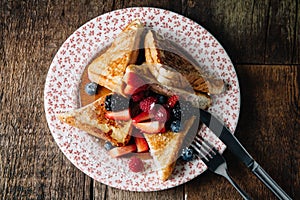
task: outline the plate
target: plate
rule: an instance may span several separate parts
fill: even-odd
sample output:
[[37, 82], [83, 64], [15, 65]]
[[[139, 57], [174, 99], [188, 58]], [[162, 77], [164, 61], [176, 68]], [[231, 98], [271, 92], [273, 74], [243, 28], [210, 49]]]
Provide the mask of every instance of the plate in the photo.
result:
[[[145, 171], [141, 173], [130, 172], [127, 168], [128, 159], [111, 159], [107, 154], [100, 141], [84, 132], [60, 122], [56, 117], [57, 113], [79, 108], [79, 87], [82, 73], [87, 65], [100, 51], [111, 43], [114, 39], [130, 21], [138, 18], [148, 27], [156, 31], [166, 38], [180, 45], [196, 59], [203, 70], [223, 79], [228, 85], [227, 91], [220, 95], [212, 95], [213, 103], [209, 110], [221, 118], [233, 133], [237, 125], [240, 108], [240, 91], [236, 72], [232, 63], [225, 50], [215, 38], [204, 28], [190, 19], [170, 11], [151, 7], [134, 7], [117, 10], [98, 16], [77, 29], [61, 46], [54, 58], [49, 69], [46, 80], [44, 94], [45, 111], [49, 128], [57, 144], [66, 157], [80, 170], [95, 180], [112, 187], [133, 191], [156, 191], [171, 188], [187, 182], [199, 175], [207, 169], [204, 163], [197, 159], [190, 162], [178, 161], [175, 169], [170, 179], [164, 182], [160, 180], [152, 166], [152, 159], [146, 160]], [[204, 125], [201, 130], [203, 134], [209, 140], [222, 152], [227, 147], [209, 131]]]

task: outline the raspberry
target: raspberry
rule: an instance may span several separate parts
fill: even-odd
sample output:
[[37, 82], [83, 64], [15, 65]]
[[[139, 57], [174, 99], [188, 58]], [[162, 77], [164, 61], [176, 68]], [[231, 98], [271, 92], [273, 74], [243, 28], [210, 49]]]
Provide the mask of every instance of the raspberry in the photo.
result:
[[155, 107], [156, 108], [152, 110], [154, 110], [154, 116], [155, 120], [159, 121], [160, 122], [166, 122], [170, 117], [170, 115], [168, 111], [162, 106], [157, 104]]
[[141, 159], [137, 157], [131, 157], [129, 161], [129, 169], [133, 172], [140, 172], [144, 170], [144, 165]]
[[133, 101], [133, 102], [137, 102], [141, 101], [144, 97], [144, 93], [145, 94], [142, 90], [142, 92], [139, 92], [132, 95], [131, 97]]
[[175, 95], [173, 95], [170, 97], [169, 98], [167, 103], [170, 108], [173, 108], [175, 106], [179, 99], [179, 96]]
[[148, 97], [141, 101], [139, 105], [140, 105], [140, 109], [144, 111], [144, 112], [148, 112], [152, 109], [153, 109], [154, 106], [157, 101], [158, 100], [154, 97], [150, 96], [151, 97]]

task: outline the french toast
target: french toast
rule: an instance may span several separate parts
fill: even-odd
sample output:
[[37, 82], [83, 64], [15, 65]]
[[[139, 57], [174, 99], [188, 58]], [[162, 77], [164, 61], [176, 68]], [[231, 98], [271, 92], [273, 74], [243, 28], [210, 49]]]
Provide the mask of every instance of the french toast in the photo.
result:
[[105, 87], [114, 92], [122, 94], [122, 82], [121, 80], [124, 74], [126, 68], [128, 64], [136, 63], [138, 56], [141, 37], [144, 30], [143, 24], [139, 20], [135, 20], [128, 24], [123, 30], [115, 39], [110, 47], [102, 54], [93, 60], [88, 66], [88, 75], [90, 80], [99, 84], [100, 85]]
[[[126, 70], [123, 80], [126, 86], [130, 80], [128, 80], [129, 74], [135, 74], [134, 78], [135, 77], [139, 77], [140, 80], [133, 90], [133, 91], [144, 84], [146, 84], [155, 92], [162, 94], [166, 96], [171, 96], [175, 94], [179, 96], [183, 100], [191, 102], [193, 106], [198, 107], [196, 108], [206, 109], [210, 106], [212, 102], [210, 97], [206, 94], [194, 90], [189, 86], [185, 86], [185, 88], [180, 88], [173, 85], [166, 85], [160, 83], [157, 79], [151, 72], [151, 68], [159, 68], [159, 67], [163, 68], [162, 64], [144, 64], [140, 65], [129, 65]], [[177, 72], [173, 72], [178, 79], [182, 79], [182, 82], [187, 82], [181, 74]], [[164, 68], [166, 69], [166, 65]]]
[[154, 164], [157, 168], [156, 170], [159, 176], [162, 181], [166, 181], [171, 175], [175, 167], [176, 161], [178, 159], [184, 139], [188, 133], [189, 129], [194, 122], [196, 116], [192, 116], [189, 120], [185, 121], [183, 130], [177, 133], [171, 131], [167, 131], [166, 133], [153, 134], [149, 134], [145, 133], [144, 136], [145, 137], [150, 149], [150, 153], [153, 159]]
[[[146, 34], [144, 43], [145, 49], [145, 56], [147, 64], [162, 64], [160, 65], [151, 65], [150, 69], [152, 73], [157, 79], [161, 84], [175, 87], [180, 88], [185, 88], [187, 82], [182, 80], [182, 78], [177, 75], [181, 74], [194, 90], [200, 93], [213, 94], [219, 94], [224, 91], [225, 87], [223, 80], [212, 77], [201, 71], [196, 62], [185, 50], [169, 40], [163, 38], [157, 33], [149, 29]], [[170, 68], [166, 68], [167, 65]]]
[[132, 125], [132, 121], [130, 120], [117, 121], [112, 119], [108, 119], [105, 115], [109, 112], [105, 108], [105, 100], [107, 95], [101, 97], [95, 101], [85, 106], [78, 109], [59, 114], [57, 116], [59, 120], [72, 126], [85, 131], [90, 134], [94, 136], [110, 142], [116, 146], [125, 146], [129, 141], [131, 137]]

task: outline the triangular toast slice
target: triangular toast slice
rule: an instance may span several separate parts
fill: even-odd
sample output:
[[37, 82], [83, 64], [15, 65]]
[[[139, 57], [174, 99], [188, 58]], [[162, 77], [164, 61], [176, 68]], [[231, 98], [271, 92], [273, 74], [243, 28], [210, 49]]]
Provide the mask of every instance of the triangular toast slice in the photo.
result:
[[126, 26], [126, 27], [114, 40], [111, 46], [102, 54], [91, 62], [88, 67], [88, 75], [90, 80], [115, 92], [122, 94], [122, 78], [125, 72], [126, 67], [130, 64], [136, 63], [138, 57], [140, 41], [144, 28], [143, 24], [139, 20], [135, 20]]
[[[146, 63], [151, 64], [162, 64], [162, 66], [168, 66], [172, 68], [174, 72], [178, 72], [183, 75], [193, 89], [198, 92], [209, 94], [219, 94], [224, 91], [225, 87], [223, 80], [212, 77], [208, 75], [201, 71], [196, 62], [185, 50], [169, 40], [163, 38], [155, 32], [150, 29], [146, 34], [144, 43], [145, 49], [145, 53]], [[182, 82], [174, 77], [174, 74], [168, 70], [152, 65], [153, 67], [151, 70], [152, 74], [159, 80], [161, 84], [179, 87], [183, 87], [182, 83], [185, 84], [185, 82]]]
[[[151, 69], [156, 68], [160, 68], [164, 70], [167, 75], [167, 67], [160, 64], [143, 64], [141, 65], [129, 65], [126, 70], [123, 80], [126, 86], [131, 82], [127, 77], [131, 77], [138, 78], [143, 81], [139, 81], [141, 85], [137, 84], [135, 89], [143, 84], [149, 85], [152, 90], [158, 93], [162, 94], [166, 96], [178, 95], [183, 100], [191, 102], [193, 106], [198, 107], [196, 108], [206, 109], [210, 106], [212, 102], [210, 96], [204, 93], [199, 92], [195, 91], [191, 87], [179, 88], [176, 86], [169, 84], [161, 84], [153, 74], [152, 75]], [[172, 78], [173, 82], [177, 82], [174, 80], [184, 79], [180, 73], [176, 72], [172, 72], [171, 68], [169, 73], [175, 74], [176, 78], [174, 77]], [[183, 80], [182, 83], [186, 82], [188, 81]]]
[[105, 108], [105, 101], [106, 95], [101, 97], [92, 103], [78, 109], [59, 114], [57, 116], [59, 120], [72, 126], [85, 131], [90, 134], [96, 137], [109, 141], [116, 146], [125, 146], [129, 141], [131, 137], [132, 125], [132, 120], [122, 121], [116, 121], [112, 119], [107, 119], [105, 116], [107, 112]]
[[189, 120], [185, 121], [183, 130], [177, 133], [171, 131], [167, 131], [166, 133], [153, 134], [149, 134], [145, 133], [144, 136], [145, 137], [150, 149], [150, 153], [153, 159], [155, 165], [157, 169], [156, 170], [159, 176], [162, 181], [166, 181], [171, 175], [175, 167], [176, 161], [180, 154], [184, 140], [195, 120], [195, 116], [192, 116]]

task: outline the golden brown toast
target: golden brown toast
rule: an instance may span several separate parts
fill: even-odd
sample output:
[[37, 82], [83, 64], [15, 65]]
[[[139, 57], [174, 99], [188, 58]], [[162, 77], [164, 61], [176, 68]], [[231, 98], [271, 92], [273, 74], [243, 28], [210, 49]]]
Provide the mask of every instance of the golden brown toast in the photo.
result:
[[110, 47], [105, 52], [95, 59], [89, 64], [88, 69], [88, 75], [90, 80], [115, 92], [122, 94], [122, 78], [125, 72], [127, 65], [130, 64], [136, 63], [139, 51], [139, 46], [141, 37], [144, 27], [139, 20], [135, 20], [130, 23], [115, 39]]
[[[210, 97], [206, 94], [200, 92], [194, 91], [192, 87], [178, 88], [177, 86], [170, 84], [161, 84], [153, 74], [152, 75], [151, 69], [156, 68], [160, 68], [162, 69], [167, 66], [164, 66], [164, 67], [160, 64], [144, 64], [140, 65], [129, 65], [126, 70], [125, 75], [125, 76], [130, 73], [133, 73], [138, 75], [145, 83], [149, 85], [152, 90], [158, 93], [162, 94], [166, 96], [171, 96], [175, 94], [179, 96], [183, 100], [191, 102], [193, 106], [198, 107], [196, 108], [206, 109], [210, 106], [212, 102]], [[178, 72], [174, 72], [174, 74], [176, 73], [177, 78], [173, 78], [173, 80], [177, 80], [181, 79], [182, 75]]]
[[72, 126], [85, 131], [90, 134], [96, 137], [109, 141], [116, 146], [125, 146], [129, 141], [131, 137], [132, 124], [131, 120], [125, 121], [117, 121], [110, 119], [105, 118], [106, 111], [105, 106], [105, 101], [106, 95], [101, 97], [94, 102], [78, 109], [59, 114], [57, 116], [59, 120]]
[[[159, 80], [161, 84], [166, 85], [183, 88], [186, 87], [186, 81], [182, 81], [182, 79], [175, 74], [181, 73], [188, 82], [193, 89], [198, 92], [204, 93], [215, 94], [219, 94], [223, 92], [225, 86], [223, 80], [217, 79], [213, 77], [208, 76], [197, 67], [196, 62], [185, 50], [178, 46], [174, 43], [168, 40], [163, 38], [154, 31], [149, 30], [146, 35], [144, 43], [145, 51], [146, 63], [151, 64], [161, 64], [162, 68], [156, 65], [152, 65], [153, 67], [151, 70], [152, 74]], [[168, 69], [163, 66], [167, 66], [173, 70]]]
[[166, 181], [171, 175], [175, 167], [176, 161], [179, 156], [182, 146], [184, 139], [186, 136], [195, 119], [195, 116], [192, 116], [189, 120], [185, 121], [183, 130], [177, 133], [170, 131], [165, 132], [167, 133], [151, 134], [144, 134], [149, 146], [151, 155], [153, 159], [154, 163], [157, 168], [157, 171], [161, 180]]

